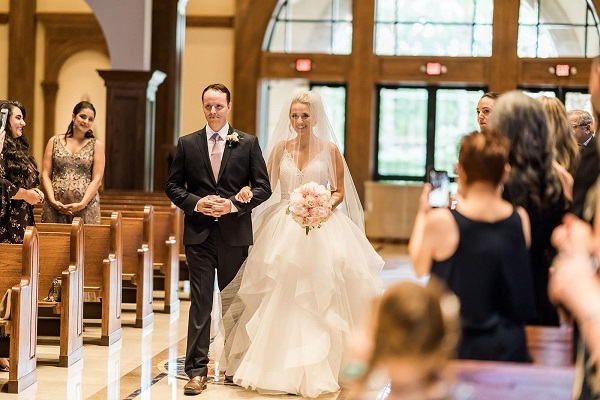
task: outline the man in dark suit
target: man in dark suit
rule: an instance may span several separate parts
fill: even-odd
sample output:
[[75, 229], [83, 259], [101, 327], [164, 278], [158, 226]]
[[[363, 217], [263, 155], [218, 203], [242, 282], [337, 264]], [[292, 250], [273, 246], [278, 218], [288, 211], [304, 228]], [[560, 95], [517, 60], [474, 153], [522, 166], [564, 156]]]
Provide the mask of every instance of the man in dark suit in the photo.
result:
[[[240, 268], [248, 253], [248, 246], [252, 244], [251, 210], [270, 196], [271, 192], [266, 166], [256, 137], [233, 129], [226, 119], [231, 109], [230, 92], [223, 84], [211, 84], [202, 93], [203, 110], [208, 124], [202, 129], [179, 139], [175, 155], [170, 168], [165, 191], [173, 203], [185, 212], [185, 221], [183, 241], [190, 273], [191, 304], [189, 316], [185, 370], [190, 379], [184, 387], [184, 394], [189, 395], [199, 394], [206, 388], [208, 355], [215, 272], [221, 290], [230, 283]], [[251, 200], [247, 203], [236, 200], [236, 196], [245, 185], [252, 188]]]
[[600, 160], [597, 147], [595, 141], [595, 136], [594, 121], [591, 115], [587, 112], [583, 110], [572, 110], [568, 112], [568, 117], [572, 127], [573, 133], [577, 140], [580, 147], [581, 155], [581, 159], [574, 176], [573, 201], [571, 212], [580, 218], [583, 217], [584, 204], [586, 195], [589, 189], [596, 181], [600, 172]]

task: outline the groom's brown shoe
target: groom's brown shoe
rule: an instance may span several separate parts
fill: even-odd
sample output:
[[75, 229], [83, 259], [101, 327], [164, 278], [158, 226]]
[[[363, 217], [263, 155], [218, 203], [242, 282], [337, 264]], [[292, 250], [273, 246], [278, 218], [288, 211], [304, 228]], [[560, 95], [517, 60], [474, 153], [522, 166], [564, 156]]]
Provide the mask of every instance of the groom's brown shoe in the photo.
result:
[[207, 376], [198, 376], [191, 378], [188, 382], [184, 387], [184, 395], [197, 395], [201, 394], [203, 390], [207, 388]]

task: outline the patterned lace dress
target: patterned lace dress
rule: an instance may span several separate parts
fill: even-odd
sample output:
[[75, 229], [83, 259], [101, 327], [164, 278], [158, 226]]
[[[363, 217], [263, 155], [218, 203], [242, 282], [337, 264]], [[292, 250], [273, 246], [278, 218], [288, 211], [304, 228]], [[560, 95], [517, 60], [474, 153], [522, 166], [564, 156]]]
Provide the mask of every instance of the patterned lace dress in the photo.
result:
[[[59, 136], [55, 136], [53, 144], [52, 165], [53, 165], [51, 177], [55, 200], [65, 204], [79, 202], [83, 197], [92, 178], [95, 138], [90, 139], [83, 147], [73, 154], [68, 151]], [[47, 202], [43, 203], [42, 222], [70, 223], [76, 215], [81, 217], [85, 224], [100, 224], [100, 208], [99, 197], [97, 192], [86, 207], [73, 215], [61, 214]]]
[[[6, 161], [4, 157], [4, 153], [0, 153], [0, 182], [1, 186], [0, 205], [0, 243], [22, 243], [26, 227], [30, 225], [35, 225], [33, 214], [33, 207], [23, 200], [13, 200], [12, 197], [15, 196], [19, 189], [13, 182], [15, 177], [8, 176], [6, 169]], [[27, 174], [23, 188], [27, 189], [36, 188], [39, 184], [39, 174], [34, 165], [29, 164], [27, 168]]]

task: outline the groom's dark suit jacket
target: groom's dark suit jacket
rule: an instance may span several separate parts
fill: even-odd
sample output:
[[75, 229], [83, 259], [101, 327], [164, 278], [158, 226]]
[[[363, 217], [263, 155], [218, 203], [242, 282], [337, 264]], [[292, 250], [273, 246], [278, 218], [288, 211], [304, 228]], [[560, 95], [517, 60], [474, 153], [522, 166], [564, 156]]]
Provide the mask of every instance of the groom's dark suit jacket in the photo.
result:
[[[204, 128], [191, 134], [181, 137], [178, 142], [176, 153], [169, 171], [165, 191], [173, 203], [185, 212], [185, 223], [183, 245], [201, 244], [208, 236], [216, 219], [194, 211], [199, 199], [210, 194], [230, 199], [239, 211], [221, 216], [218, 223], [225, 243], [232, 246], [248, 246], [252, 244], [251, 209], [270, 197], [271, 191], [265, 163], [258, 140], [255, 136], [236, 131], [242, 139], [238, 142], [226, 142], [221, 163], [218, 182], [215, 182], [212, 170], [208, 146], [206, 129]], [[250, 203], [239, 203], [234, 197], [243, 186], [251, 186], [253, 197]], [[234, 130], [230, 125], [229, 132], [233, 134]]]

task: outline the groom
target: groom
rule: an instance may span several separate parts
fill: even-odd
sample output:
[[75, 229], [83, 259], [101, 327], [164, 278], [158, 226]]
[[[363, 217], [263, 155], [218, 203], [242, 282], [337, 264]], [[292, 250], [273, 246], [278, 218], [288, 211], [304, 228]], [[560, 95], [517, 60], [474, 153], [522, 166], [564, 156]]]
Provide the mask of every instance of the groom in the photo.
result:
[[[270, 197], [271, 191], [266, 166], [256, 137], [233, 129], [226, 119], [231, 110], [230, 91], [223, 84], [212, 84], [205, 88], [202, 94], [203, 110], [208, 124], [202, 129], [179, 139], [175, 156], [172, 162], [166, 184], [166, 193], [173, 203], [185, 212], [185, 223], [183, 241], [190, 273], [191, 304], [189, 315], [185, 372], [191, 378], [184, 388], [185, 395], [198, 395], [206, 388], [208, 355], [215, 272], [217, 273], [219, 289], [225, 288], [235, 276], [248, 253], [248, 246], [252, 244], [251, 209]], [[252, 197], [249, 203], [239, 202], [235, 197], [245, 185], [252, 187]]]

